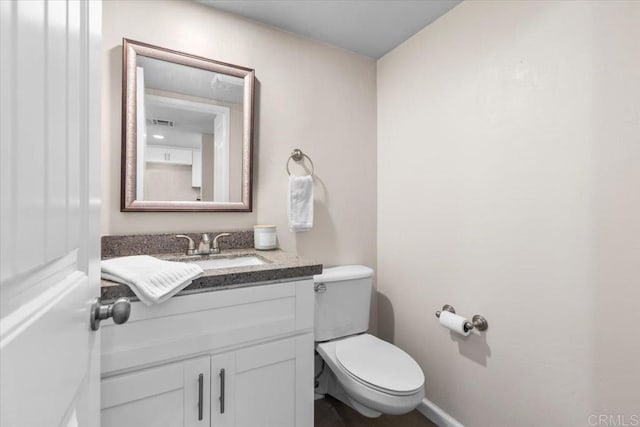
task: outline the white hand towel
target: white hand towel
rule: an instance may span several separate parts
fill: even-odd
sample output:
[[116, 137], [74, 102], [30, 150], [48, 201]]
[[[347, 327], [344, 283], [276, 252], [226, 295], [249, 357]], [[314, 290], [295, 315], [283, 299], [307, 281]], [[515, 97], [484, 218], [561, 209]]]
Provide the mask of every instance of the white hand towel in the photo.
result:
[[102, 278], [128, 285], [139, 299], [146, 305], [158, 304], [167, 300], [190, 284], [203, 273], [203, 269], [196, 264], [167, 261], [144, 255], [115, 258], [101, 261]]
[[311, 229], [313, 225], [313, 204], [314, 200], [313, 193], [313, 179], [310, 174], [305, 176], [290, 176], [288, 188], [288, 220], [290, 230], [294, 232], [307, 231]]

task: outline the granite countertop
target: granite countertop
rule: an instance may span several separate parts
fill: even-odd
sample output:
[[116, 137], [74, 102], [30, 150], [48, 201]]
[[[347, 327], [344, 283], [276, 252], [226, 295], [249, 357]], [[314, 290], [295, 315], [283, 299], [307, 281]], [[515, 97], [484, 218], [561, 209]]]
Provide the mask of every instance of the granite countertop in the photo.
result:
[[[288, 253], [279, 249], [266, 251], [261, 251], [250, 248], [228, 249], [216, 255], [202, 256], [203, 255], [187, 256], [183, 253], [164, 253], [151, 255], [161, 259], [177, 261], [206, 260], [244, 256], [255, 256], [263, 260], [265, 264], [251, 266], [205, 270], [202, 276], [196, 279], [190, 285], [180, 292], [176, 296], [202, 292], [214, 291], [245, 286], [253, 286], [261, 282], [269, 282], [304, 277], [309, 277], [322, 272], [322, 265]], [[127, 285], [105, 280], [101, 281], [101, 296], [104, 301], [108, 301], [121, 297], [127, 297], [133, 300], [138, 299]]]

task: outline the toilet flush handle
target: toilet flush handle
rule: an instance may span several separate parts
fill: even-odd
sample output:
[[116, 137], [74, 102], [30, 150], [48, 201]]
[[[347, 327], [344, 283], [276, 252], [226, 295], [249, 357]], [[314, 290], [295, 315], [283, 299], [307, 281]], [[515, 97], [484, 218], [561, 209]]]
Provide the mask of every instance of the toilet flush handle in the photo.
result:
[[317, 293], [322, 293], [326, 292], [326, 284], [324, 283], [318, 283], [314, 285], [314, 291]]

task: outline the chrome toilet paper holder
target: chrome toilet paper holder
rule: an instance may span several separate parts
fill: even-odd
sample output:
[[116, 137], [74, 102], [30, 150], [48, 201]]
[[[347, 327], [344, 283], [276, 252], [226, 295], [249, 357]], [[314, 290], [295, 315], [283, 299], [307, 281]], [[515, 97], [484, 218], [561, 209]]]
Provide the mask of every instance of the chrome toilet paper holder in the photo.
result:
[[[466, 321], [464, 327], [466, 333], [474, 328], [480, 331], [484, 331], [488, 329], [488, 324], [487, 320], [482, 316], [477, 314], [472, 317], [472, 322]], [[454, 307], [448, 304], [446, 304], [442, 307], [442, 311], [438, 310], [435, 314], [438, 319], [443, 311], [447, 311], [456, 314]]]

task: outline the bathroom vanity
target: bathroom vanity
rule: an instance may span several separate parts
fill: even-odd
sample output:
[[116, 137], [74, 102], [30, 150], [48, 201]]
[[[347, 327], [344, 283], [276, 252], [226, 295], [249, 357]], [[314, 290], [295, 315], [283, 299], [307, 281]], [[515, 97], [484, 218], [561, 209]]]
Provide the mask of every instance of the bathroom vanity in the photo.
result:
[[[314, 295], [312, 275], [322, 272], [322, 266], [279, 251], [253, 251], [247, 248], [224, 249], [215, 259], [227, 258], [250, 253], [266, 262], [260, 265], [210, 270], [183, 291], [164, 303], [149, 307], [137, 301], [132, 302], [131, 316], [126, 324], [116, 325], [110, 320], [102, 322], [102, 378], [101, 417], [103, 427], [148, 426], [298, 426], [313, 425], [313, 329]], [[130, 295], [126, 286], [103, 281], [103, 301]], [[107, 253], [119, 246], [102, 239]], [[179, 253], [163, 253], [161, 257], [181, 256]], [[166, 247], [168, 237], [159, 245]], [[145, 242], [153, 248], [154, 241]]]

